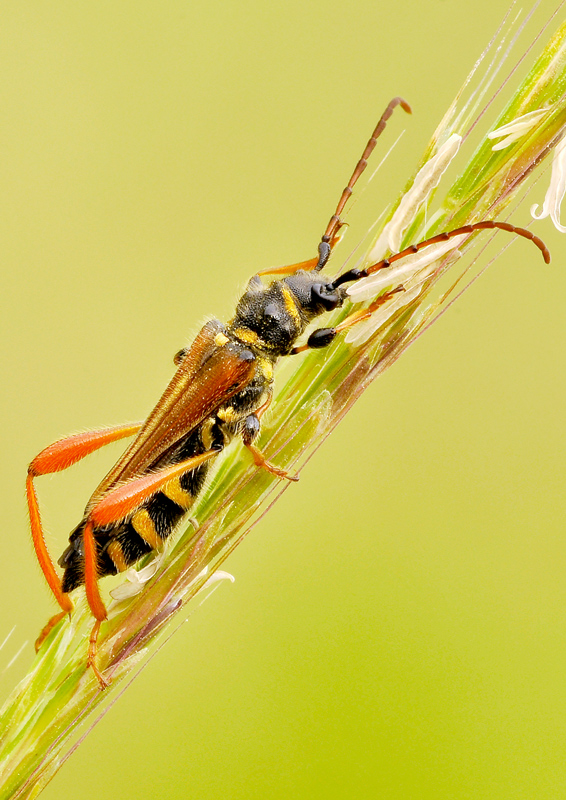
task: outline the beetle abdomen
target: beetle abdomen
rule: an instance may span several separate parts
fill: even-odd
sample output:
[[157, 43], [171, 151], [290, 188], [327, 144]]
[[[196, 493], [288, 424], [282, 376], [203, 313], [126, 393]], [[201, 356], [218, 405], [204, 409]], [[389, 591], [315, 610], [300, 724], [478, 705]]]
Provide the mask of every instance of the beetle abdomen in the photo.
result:
[[[94, 529], [94, 535], [97, 547], [99, 577], [117, 574], [137, 562], [140, 558], [153, 550], [158, 550], [193, 504], [203, 486], [209, 466], [206, 462], [168, 483], [133, 514], [131, 519], [109, 526]], [[61, 588], [68, 593], [84, 583], [84, 553], [83, 534], [85, 523], [84, 519], [70, 536], [70, 543], [59, 560], [59, 565], [65, 569]], [[184, 446], [181, 458], [175, 457], [178, 462], [188, 457]], [[193, 440], [193, 452], [202, 448]]]

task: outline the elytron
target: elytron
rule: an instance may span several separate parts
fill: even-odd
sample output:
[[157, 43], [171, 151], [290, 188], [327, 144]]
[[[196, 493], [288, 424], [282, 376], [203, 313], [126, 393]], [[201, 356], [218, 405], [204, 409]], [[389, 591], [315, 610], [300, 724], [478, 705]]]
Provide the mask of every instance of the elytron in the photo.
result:
[[[399, 96], [390, 102], [373, 132], [318, 245], [318, 257], [290, 266], [266, 271], [251, 278], [231, 320], [226, 325], [214, 319], [206, 323], [190, 347], [179, 352], [174, 359], [178, 369], [148, 418], [143, 424], [112, 427], [71, 436], [48, 446], [30, 463], [27, 480], [27, 495], [33, 542], [42, 571], [61, 609], [44, 627], [35, 645], [38, 649], [55, 625], [74, 609], [69, 593], [83, 584], [94, 620], [87, 660], [102, 687], [108, 685], [96, 662], [98, 634], [108, 614], [99, 592], [98, 579], [124, 571], [148, 552], [159, 550], [197, 498], [213, 459], [234, 439], [239, 437], [257, 465], [278, 477], [297, 480], [267, 461], [255, 442], [261, 429], [261, 419], [273, 398], [274, 368], [279, 359], [313, 348], [327, 347], [340, 332], [366, 319], [403, 286], [397, 286], [360, 310], [354, 311], [337, 326], [314, 329], [303, 344], [297, 344], [312, 321], [344, 304], [347, 296], [345, 286], [359, 280], [428, 245], [482, 229], [498, 228], [532, 240], [548, 263], [550, 256], [543, 242], [528, 231], [503, 222], [485, 220], [439, 234], [365, 268], [347, 270], [331, 281], [322, 275], [343, 224], [341, 214], [389, 117], [398, 104], [409, 114], [410, 106]], [[84, 516], [70, 536], [69, 544], [57, 563], [64, 571], [61, 579], [46, 547], [34, 484], [35, 477], [63, 470], [110, 442], [136, 435], [134, 440], [93, 493], [86, 506]], [[286, 275], [264, 284], [262, 274]]]

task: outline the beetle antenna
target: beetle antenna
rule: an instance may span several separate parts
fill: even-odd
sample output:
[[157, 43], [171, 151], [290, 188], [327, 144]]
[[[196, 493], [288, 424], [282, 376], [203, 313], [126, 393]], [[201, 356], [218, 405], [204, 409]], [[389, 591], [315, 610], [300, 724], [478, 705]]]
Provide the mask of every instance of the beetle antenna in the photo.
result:
[[401, 97], [396, 97], [391, 100], [378, 122], [352, 174], [347, 186], [343, 191], [335, 211], [330, 219], [319, 246], [319, 260], [315, 268], [316, 271], [322, 269], [327, 262], [331, 252], [331, 247], [330, 243], [342, 225], [340, 217], [357, 181], [366, 168], [370, 156], [375, 147], [378, 138], [384, 129], [395, 108], [400, 105], [406, 113], [412, 114], [411, 106]]
[[416, 244], [411, 245], [403, 250], [364, 269], [352, 269], [338, 277], [331, 285], [335, 288], [344, 283], [354, 281], [372, 274], [378, 270], [388, 268], [391, 264], [408, 255], [413, 254], [430, 245], [448, 240], [459, 235], [472, 233], [477, 230], [492, 229], [500, 229], [515, 234], [531, 241], [541, 252], [545, 262], [550, 264], [550, 253], [543, 241], [529, 230], [504, 222], [489, 220], [466, 225], [450, 231], [442, 233]]

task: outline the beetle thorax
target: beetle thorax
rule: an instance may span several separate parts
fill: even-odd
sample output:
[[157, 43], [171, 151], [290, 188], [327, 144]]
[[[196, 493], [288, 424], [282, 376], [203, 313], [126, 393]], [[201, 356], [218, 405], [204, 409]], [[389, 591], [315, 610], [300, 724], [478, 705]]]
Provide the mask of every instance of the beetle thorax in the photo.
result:
[[342, 304], [345, 294], [342, 289], [334, 289], [331, 284], [324, 282], [318, 273], [301, 270], [282, 280], [276, 280], [265, 287], [258, 275], [252, 278], [237, 305], [235, 316], [228, 326], [228, 331], [242, 341], [275, 357], [287, 355], [311, 321], [320, 315]]

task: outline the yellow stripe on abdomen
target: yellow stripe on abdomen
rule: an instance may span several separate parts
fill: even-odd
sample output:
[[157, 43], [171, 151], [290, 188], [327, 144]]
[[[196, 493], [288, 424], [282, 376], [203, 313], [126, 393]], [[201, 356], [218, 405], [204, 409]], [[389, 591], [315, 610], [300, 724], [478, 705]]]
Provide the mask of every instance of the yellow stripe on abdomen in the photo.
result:
[[156, 531], [155, 526], [147, 510], [143, 508], [134, 514], [131, 522], [134, 529], [147, 543], [154, 550], [159, 550], [162, 546], [162, 540], [158, 535]]
[[116, 538], [108, 544], [107, 550], [108, 554], [119, 572], [124, 572], [128, 567], [120, 542]]
[[192, 506], [194, 498], [190, 492], [182, 488], [180, 481], [182, 477], [177, 477], [168, 482], [160, 491], [182, 509], [187, 510]]

